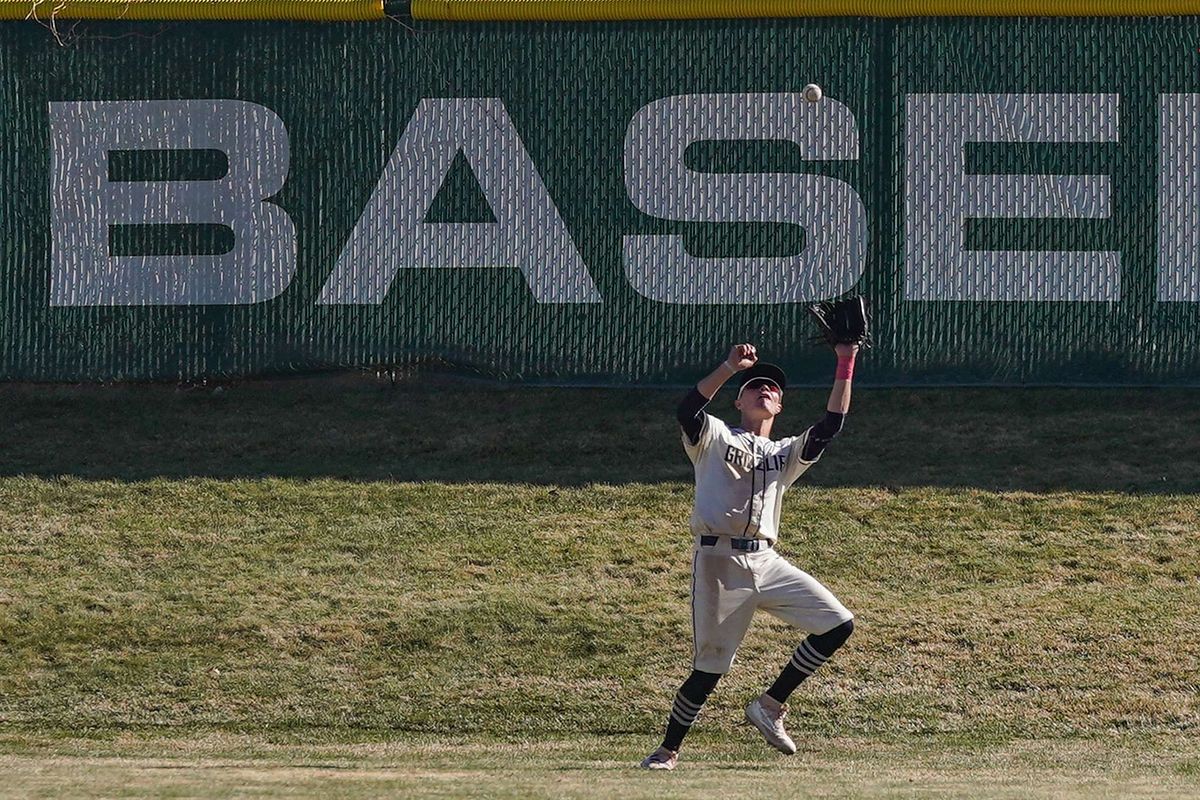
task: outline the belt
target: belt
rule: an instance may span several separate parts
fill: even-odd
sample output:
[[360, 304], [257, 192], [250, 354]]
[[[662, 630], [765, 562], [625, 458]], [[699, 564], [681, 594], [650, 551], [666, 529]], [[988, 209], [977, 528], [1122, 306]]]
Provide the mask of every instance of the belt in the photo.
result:
[[[741, 538], [729, 537], [731, 549], [750, 552], [755, 552], [759, 550], [771, 548], [774, 545], [772, 541], [765, 539]], [[701, 546], [712, 547], [718, 543], [720, 537], [713, 535], [701, 535], [700, 540]]]

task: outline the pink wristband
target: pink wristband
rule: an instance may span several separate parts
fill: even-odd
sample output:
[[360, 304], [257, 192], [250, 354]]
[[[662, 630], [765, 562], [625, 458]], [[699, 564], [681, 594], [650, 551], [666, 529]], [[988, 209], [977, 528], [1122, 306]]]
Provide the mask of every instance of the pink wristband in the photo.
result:
[[854, 370], [855, 356], [838, 356], [837, 365], [835, 375], [835, 380], [843, 380], [848, 381], [852, 380]]

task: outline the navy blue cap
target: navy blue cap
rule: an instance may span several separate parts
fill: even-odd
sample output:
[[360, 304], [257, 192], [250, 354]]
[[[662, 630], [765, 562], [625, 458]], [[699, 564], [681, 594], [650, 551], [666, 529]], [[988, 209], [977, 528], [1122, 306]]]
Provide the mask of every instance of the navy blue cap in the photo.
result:
[[741, 383], [738, 393], [739, 397], [748, 384], [760, 380], [765, 380], [775, 384], [782, 392], [786, 387], [786, 376], [782, 368], [774, 364], [759, 362], [753, 366], [743, 371]]

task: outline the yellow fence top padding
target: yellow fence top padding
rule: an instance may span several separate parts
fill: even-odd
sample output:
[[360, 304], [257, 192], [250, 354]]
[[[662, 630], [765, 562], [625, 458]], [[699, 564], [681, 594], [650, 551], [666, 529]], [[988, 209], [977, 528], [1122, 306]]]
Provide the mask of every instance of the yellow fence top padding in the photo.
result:
[[[388, 12], [410, 12], [413, 19], [433, 21], [594, 21], [857, 16], [871, 17], [980, 16], [1144, 16], [1200, 15], [1200, 0], [410, 0], [387, 0]], [[0, 0], [0, 20], [98, 19], [153, 20], [271, 20], [344, 21], [378, 20], [385, 17], [385, 0]]]
[[0, 20], [100, 19], [105, 20], [291, 20], [311, 21], [353, 21], [382, 19], [384, 15], [383, 0], [0, 0]]
[[874, 17], [968, 16], [1163, 16], [1200, 14], [1200, 0], [737, 0], [412, 0], [411, 12], [414, 19], [453, 21], [580, 21], [779, 17], [867, 16]]

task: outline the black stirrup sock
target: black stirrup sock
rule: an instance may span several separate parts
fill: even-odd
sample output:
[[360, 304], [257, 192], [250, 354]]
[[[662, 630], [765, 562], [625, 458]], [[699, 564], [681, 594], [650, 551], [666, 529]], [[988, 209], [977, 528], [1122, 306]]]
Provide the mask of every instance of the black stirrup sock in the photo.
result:
[[678, 691], [669, 717], [665, 737], [661, 746], [673, 751], [679, 750], [683, 740], [700, 711], [703, 705], [721, 677], [719, 674], [694, 670]]
[[853, 621], [849, 620], [823, 634], [809, 636], [799, 646], [772, 686], [765, 693], [781, 703], [785, 702], [794, 690], [829, 658], [849, 637], [853, 631]]

